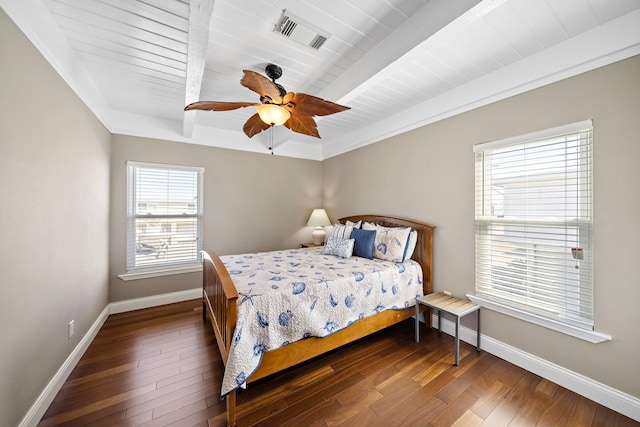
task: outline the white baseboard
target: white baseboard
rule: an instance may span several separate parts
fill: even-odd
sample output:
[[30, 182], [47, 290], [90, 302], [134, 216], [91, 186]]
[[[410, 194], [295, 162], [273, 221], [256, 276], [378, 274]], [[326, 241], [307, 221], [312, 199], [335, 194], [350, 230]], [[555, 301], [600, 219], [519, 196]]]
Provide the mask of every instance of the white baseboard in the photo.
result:
[[194, 299], [202, 298], [202, 288], [188, 290], [158, 295], [148, 297], [116, 302], [107, 305], [69, 356], [44, 389], [23, 418], [18, 427], [35, 427], [39, 422], [53, 400], [95, 337], [110, 314], [114, 314]]
[[202, 298], [202, 288], [198, 288], [188, 290], [169, 293], [140, 298], [114, 302], [109, 304], [110, 309], [109, 314], [114, 314], [132, 311], [140, 309], [147, 308], [189, 300]]
[[[635, 420], [640, 422], [640, 399], [627, 394], [587, 377], [572, 371], [494, 339], [483, 334], [481, 338], [481, 349], [557, 384]], [[459, 338], [475, 347], [476, 343], [476, 331], [460, 325]], [[455, 322], [442, 318], [442, 331], [455, 337]], [[434, 328], [438, 328], [438, 317], [435, 313], [432, 317], [432, 324]]]
[[74, 349], [36, 400], [20, 423], [18, 427], [31, 427], [37, 425], [68, 377], [71, 373], [97, 334], [109, 315], [109, 307], [107, 305]]

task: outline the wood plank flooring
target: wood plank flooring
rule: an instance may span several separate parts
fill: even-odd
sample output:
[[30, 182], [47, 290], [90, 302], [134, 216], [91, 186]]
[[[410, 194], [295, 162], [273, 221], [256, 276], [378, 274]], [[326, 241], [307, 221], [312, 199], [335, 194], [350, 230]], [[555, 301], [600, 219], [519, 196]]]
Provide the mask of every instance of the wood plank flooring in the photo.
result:
[[[477, 352], [471, 345], [460, 343], [460, 367], [453, 366], [453, 337], [423, 328], [421, 343], [414, 343], [413, 321], [406, 321], [375, 335], [316, 359], [309, 363], [257, 382], [238, 394], [238, 426], [460, 426], [608, 426], [640, 426], [637, 422], [485, 352]], [[219, 395], [223, 367], [210, 326], [202, 321], [201, 302], [196, 300], [110, 316], [44, 415], [38, 426], [205, 426], [216, 427], [225, 425], [225, 406]]]

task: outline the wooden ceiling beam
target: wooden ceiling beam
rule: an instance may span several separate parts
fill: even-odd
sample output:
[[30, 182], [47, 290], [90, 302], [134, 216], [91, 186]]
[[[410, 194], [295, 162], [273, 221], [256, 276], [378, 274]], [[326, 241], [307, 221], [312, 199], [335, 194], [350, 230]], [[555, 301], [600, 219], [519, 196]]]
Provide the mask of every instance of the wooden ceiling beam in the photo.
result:
[[[214, 0], [191, 0], [189, 6], [189, 20], [186, 75], [185, 88], [185, 106], [191, 103], [199, 100], [200, 92], [203, 78], [209, 34], [209, 28], [214, 6]], [[188, 138], [192, 136], [196, 112], [194, 111], [185, 111], [183, 117], [183, 136]]]

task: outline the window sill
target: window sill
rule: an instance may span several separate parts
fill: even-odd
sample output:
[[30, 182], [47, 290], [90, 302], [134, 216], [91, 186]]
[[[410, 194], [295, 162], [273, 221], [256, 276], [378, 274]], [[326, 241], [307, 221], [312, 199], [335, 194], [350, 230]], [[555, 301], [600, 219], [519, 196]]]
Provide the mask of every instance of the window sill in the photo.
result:
[[539, 316], [516, 309], [479, 296], [467, 294], [467, 298], [482, 307], [532, 323], [544, 327], [587, 341], [593, 343], [599, 343], [612, 340], [612, 337], [608, 335], [583, 329]]
[[166, 269], [144, 270], [127, 272], [127, 273], [119, 275], [117, 276], [122, 280], [127, 281], [143, 279], [157, 277], [189, 273], [194, 272], [201, 272], [203, 267], [199, 264], [196, 265], [193, 265], [181, 267]]

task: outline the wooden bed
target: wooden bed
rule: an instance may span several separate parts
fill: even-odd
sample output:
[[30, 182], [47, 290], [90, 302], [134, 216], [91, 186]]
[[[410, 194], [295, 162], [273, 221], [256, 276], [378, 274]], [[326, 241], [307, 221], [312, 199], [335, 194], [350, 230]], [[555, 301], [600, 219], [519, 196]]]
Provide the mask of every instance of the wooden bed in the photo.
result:
[[[410, 307], [403, 310], [386, 310], [358, 321], [346, 328], [323, 338], [310, 337], [264, 353], [260, 367], [246, 380], [249, 383], [283, 370], [383, 329], [415, 315], [415, 307]], [[236, 313], [238, 293], [226, 268], [218, 256], [210, 251], [203, 251], [203, 316], [210, 319], [222, 358], [226, 366], [236, 321]], [[434, 226], [406, 219], [374, 215], [357, 215], [339, 219], [342, 224], [348, 221], [356, 222], [361, 220], [388, 227], [410, 227], [418, 233], [416, 247], [412, 258], [421, 265], [423, 274], [423, 287], [425, 295], [432, 292], [432, 247]], [[226, 395], [227, 425], [234, 426], [236, 421], [236, 391]], [[430, 322], [430, 316], [425, 316], [426, 321]]]

